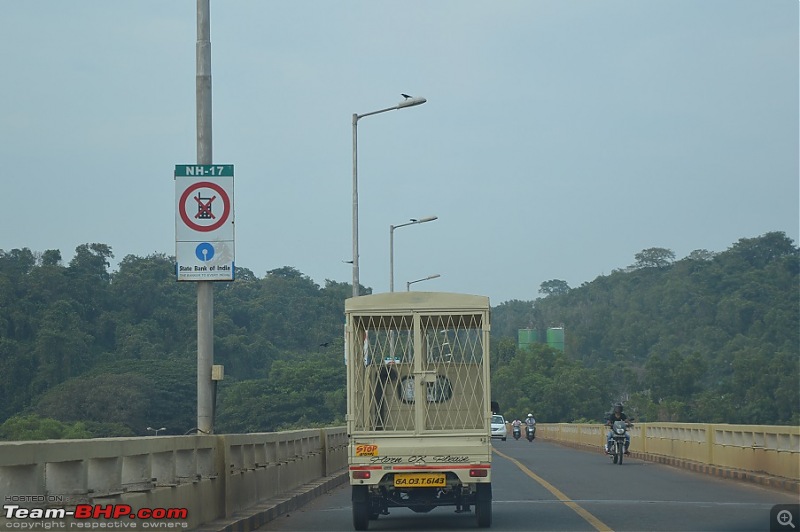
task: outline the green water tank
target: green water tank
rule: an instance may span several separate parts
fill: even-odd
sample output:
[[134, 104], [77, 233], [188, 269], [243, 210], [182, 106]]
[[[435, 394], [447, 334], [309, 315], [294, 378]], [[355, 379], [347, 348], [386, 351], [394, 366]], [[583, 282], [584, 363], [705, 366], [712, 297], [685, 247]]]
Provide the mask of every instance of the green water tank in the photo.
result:
[[552, 348], [557, 349], [563, 352], [564, 350], [564, 331], [563, 327], [553, 327], [547, 329], [547, 345]]
[[518, 329], [518, 347], [521, 348], [525, 347], [533, 343], [538, 343], [539, 339], [538, 330], [534, 329]]

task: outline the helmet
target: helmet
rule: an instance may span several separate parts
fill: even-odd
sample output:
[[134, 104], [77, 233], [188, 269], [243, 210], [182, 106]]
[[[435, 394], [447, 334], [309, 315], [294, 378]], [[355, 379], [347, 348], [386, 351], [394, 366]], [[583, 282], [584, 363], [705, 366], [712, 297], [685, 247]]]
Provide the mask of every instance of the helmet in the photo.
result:
[[615, 414], [617, 412], [622, 413], [623, 411], [623, 405], [620, 403], [618, 403], [614, 405], [614, 410]]
[[530, 413], [526, 416], [529, 417], [533, 417], [533, 415], [534, 414]]

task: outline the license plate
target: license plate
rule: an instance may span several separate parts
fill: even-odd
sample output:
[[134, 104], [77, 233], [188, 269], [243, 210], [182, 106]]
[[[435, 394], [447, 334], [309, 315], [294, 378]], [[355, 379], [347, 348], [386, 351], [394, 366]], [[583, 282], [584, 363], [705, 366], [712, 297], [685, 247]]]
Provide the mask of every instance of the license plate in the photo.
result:
[[395, 474], [394, 479], [394, 487], [403, 488], [426, 487], [446, 487], [446, 475], [443, 473], [431, 473], [429, 474]]

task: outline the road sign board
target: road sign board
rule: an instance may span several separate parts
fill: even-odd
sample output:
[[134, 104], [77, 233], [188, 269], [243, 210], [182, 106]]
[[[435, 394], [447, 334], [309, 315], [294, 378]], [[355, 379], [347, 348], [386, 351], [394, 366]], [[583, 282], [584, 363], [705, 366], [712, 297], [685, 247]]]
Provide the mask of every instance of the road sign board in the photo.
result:
[[178, 281], [233, 280], [234, 270], [234, 220], [233, 197], [233, 165], [175, 165], [176, 216], [176, 272]]
[[199, 165], [176, 165], [175, 170], [175, 177], [234, 177], [233, 165]]
[[233, 281], [235, 271], [233, 257], [233, 247], [227, 242], [176, 242], [176, 254], [177, 258], [176, 273], [178, 281]]
[[222, 228], [231, 215], [232, 207], [230, 198], [223, 185], [228, 185], [222, 181], [232, 181], [232, 177], [218, 180], [222, 183], [203, 180], [188, 183], [178, 200], [177, 209], [182, 222], [190, 230], [207, 234]]

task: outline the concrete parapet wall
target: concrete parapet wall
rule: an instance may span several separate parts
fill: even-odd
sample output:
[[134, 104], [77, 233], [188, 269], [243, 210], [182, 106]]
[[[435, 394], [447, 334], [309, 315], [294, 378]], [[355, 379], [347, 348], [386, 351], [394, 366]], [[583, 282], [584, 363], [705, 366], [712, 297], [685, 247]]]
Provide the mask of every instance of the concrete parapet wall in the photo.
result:
[[[773, 426], [677, 423], [642, 423], [632, 426], [630, 451], [642, 458], [733, 478], [758, 481], [762, 483], [797, 491], [800, 484], [800, 426]], [[570, 444], [601, 449], [605, 442], [608, 428], [599, 424], [552, 424], [538, 423], [536, 437]], [[774, 480], [762, 481], [761, 476]]]
[[[71, 509], [80, 504], [105, 505], [129, 505], [134, 512], [144, 508], [187, 509], [187, 517], [176, 528], [193, 529], [257, 509], [265, 502], [295, 492], [301, 487], [346, 470], [348, 438], [344, 427], [256, 434], [171, 436], [23, 442], [0, 442], [0, 496], [6, 504], [15, 504], [23, 508]], [[754, 481], [774, 487], [798, 491], [800, 486], [800, 427], [662, 423], [636, 424], [631, 432], [633, 456], [729, 478]], [[538, 423], [536, 437], [580, 447], [602, 449], [607, 429], [600, 424], [552, 424]], [[6, 519], [0, 514], [0, 527], [7, 527]], [[262, 517], [270, 512], [264, 510], [253, 514]]]
[[[212, 521], [225, 518], [347, 467], [347, 436], [344, 426], [273, 433], [175, 436], [22, 442], [0, 442], [0, 496], [5, 504], [14, 504], [24, 508], [72, 509], [79, 504], [128, 505], [135, 511], [144, 508], [186, 508], [188, 516], [180, 527], [191, 529]], [[0, 514], [0, 525], [6, 525], [5, 516]]]

